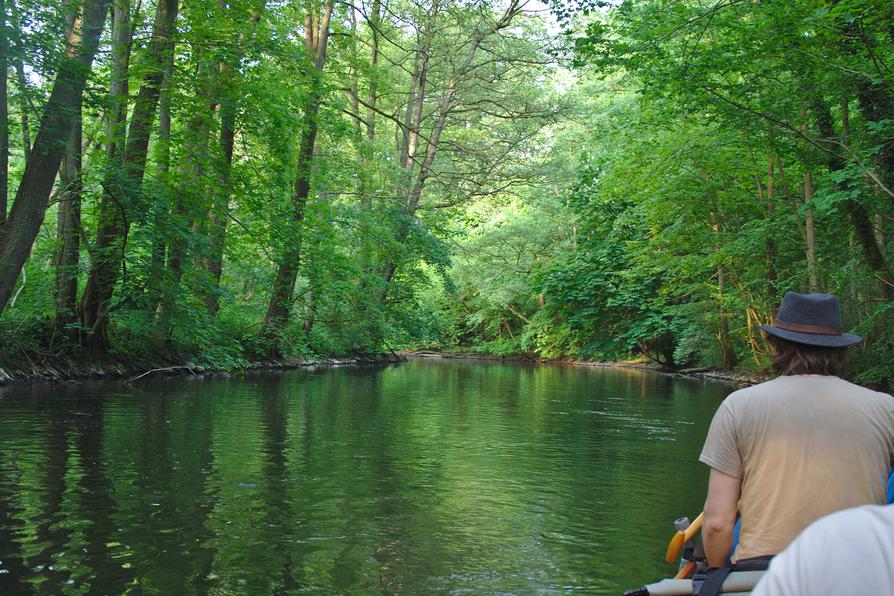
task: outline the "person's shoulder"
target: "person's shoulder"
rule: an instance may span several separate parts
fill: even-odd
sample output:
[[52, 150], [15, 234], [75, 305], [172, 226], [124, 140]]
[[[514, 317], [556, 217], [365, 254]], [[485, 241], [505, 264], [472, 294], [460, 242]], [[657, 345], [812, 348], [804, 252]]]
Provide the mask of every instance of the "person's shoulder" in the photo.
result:
[[852, 391], [885, 398], [894, 399], [890, 394], [878, 391], [865, 386], [854, 383], [848, 380], [837, 376], [835, 377], [827, 377], [833, 382], [837, 383], [846, 388]]
[[766, 409], [766, 404], [773, 402], [769, 398], [779, 393], [772, 388], [775, 380], [771, 380], [739, 389], [729, 394], [720, 405], [715, 416], [724, 417], [730, 420], [741, 421], [750, 417], [753, 411]]
[[[885, 505], [865, 505], [844, 511], [858, 511], [857, 515], [863, 516], [867, 519], [876, 521], [887, 524], [894, 529], [894, 504], [889, 504]], [[890, 535], [894, 538], [894, 532]]]
[[802, 391], [817, 392], [877, 401], [894, 406], [894, 398], [890, 395], [852, 382], [837, 376], [809, 375], [793, 375], [787, 376], [783, 375], [769, 381], [750, 387], [761, 393], [768, 394], [778, 392], [798, 392]]
[[773, 379], [738, 389], [726, 397], [725, 401], [732, 405], [763, 396], [773, 395], [781, 390], [782, 386], [785, 382], [783, 377], [779, 377]]
[[870, 388], [859, 385], [838, 377], [830, 377], [840, 387], [839, 391], [844, 392], [854, 397], [869, 400], [875, 401], [889, 408], [894, 409], [894, 396], [887, 393], [874, 390]]
[[894, 506], [890, 505], [863, 505], [833, 512], [816, 521], [814, 525], [818, 525], [823, 524], [832, 526], [839, 525], [849, 525], [858, 520], [868, 520], [878, 518], [890, 517], [894, 522]]
[[887, 536], [894, 535], [894, 505], [864, 505], [834, 512], [814, 522], [803, 532], [801, 540], [818, 540], [823, 541], [822, 537], [829, 537], [848, 543], [851, 538], [855, 540], [863, 536], [864, 538], [871, 533]]
[[[768, 571], [752, 593], [756, 596], [792, 594], [891, 594], [891, 576], [878, 572], [890, 567], [894, 560], [894, 506], [866, 505], [832, 513], [812, 523], [781, 553], [774, 558]], [[850, 591], [852, 574], [864, 575], [862, 589], [857, 592]]]

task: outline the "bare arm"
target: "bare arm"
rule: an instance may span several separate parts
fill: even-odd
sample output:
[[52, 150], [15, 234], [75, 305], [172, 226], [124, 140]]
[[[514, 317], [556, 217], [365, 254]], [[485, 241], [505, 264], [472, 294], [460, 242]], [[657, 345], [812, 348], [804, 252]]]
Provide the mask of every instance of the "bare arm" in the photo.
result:
[[709, 566], [718, 567], [726, 563], [731, 550], [736, 519], [741, 485], [740, 479], [712, 468], [710, 474], [707, 498], [704, 509], [704, 521], [702, 533], [704, 547]]

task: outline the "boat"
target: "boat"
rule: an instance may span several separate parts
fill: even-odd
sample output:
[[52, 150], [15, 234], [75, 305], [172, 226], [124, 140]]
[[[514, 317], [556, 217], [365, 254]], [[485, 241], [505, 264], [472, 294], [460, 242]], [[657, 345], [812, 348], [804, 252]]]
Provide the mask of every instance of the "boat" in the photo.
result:
[[[668, 578], [624, 592], [624, 596], [686, 596], [698, 594], [703, 583], [708, 567], [701, 541], [700, 532], [704, 514], [700, 514], [692, 523], [685, 517], [675, 521], [676, 532], [670, 541], [665, 556], [665, 561], [670, 564], [679, 562], [678, 573], [672, 578]], [[745, 568], [731, 571], [723, 581], [720, 594], [737, 595], [745, 596], [750, 593], [764, 574], [766, 570], [764, 565], [757, 565], [758, 568]]]
[[[701, 541], [700, 532], [704, 514], [700, 514], [692, 523], [685, 517], [674, 521], [676, 531], [669, 543], [665, 556], [665, 561], [670, 564], [679, 563], [678, 573], [672, 578], [668, 578], [624, 592], [624, 596], [682, 596], [697, 595], [704, 581], [708, 567]], [[739, 568], [729, 573], [722, 584], [720, 594], [747, 596], [766, 572], [766, 568], [746, 568], [740, 565]], [[887, 504], [894, 504], [894, 468], [888, 477], [887, 496]], [[769, 559], [757, 563], [754, 567], [765, 567]], [[737, 523], [736, 537], [739, 529]]]

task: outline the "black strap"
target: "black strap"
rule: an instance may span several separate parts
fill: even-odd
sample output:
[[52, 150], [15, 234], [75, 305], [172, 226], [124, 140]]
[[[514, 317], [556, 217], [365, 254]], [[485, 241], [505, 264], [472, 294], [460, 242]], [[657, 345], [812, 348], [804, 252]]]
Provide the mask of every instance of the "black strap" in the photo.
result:
[[772, 559], [773, 559], [773, 555], [767, 555], [769, 556], [764, 556], [742, 559], [736, 562], [734, 566], [736, 571], [760, 571], [767, 570]]
[[699, 596], [717, 596], [721, 594], [723, 584], [731, 572], [736, 571], [761, 571], [767, 569], [773, 557], [772, 555], [751, 558], [739, 560], [734, 564], [728, 563], [722, 567], [710, 569], [696, 594]]
[[732, 565], [728, 564], [721, 567], [712, 569], [708, 572], [703, 583], [697, 593], [698, 596], [717, 596], [721, 593], [722, 585], [727, 577], [733, 569]]

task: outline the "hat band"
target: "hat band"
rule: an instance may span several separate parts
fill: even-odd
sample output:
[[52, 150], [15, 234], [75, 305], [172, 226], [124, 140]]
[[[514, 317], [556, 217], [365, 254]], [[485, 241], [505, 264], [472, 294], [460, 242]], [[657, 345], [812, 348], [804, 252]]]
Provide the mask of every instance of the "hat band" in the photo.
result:
[[787, 322], [776, 319], [774, 325], [779, 328], [790, 331], [801, 332], [812, 334], [837, 335], [841, 335], [842, 329], [838, 327], [830, 327], [813, 325], [809, 325]]

